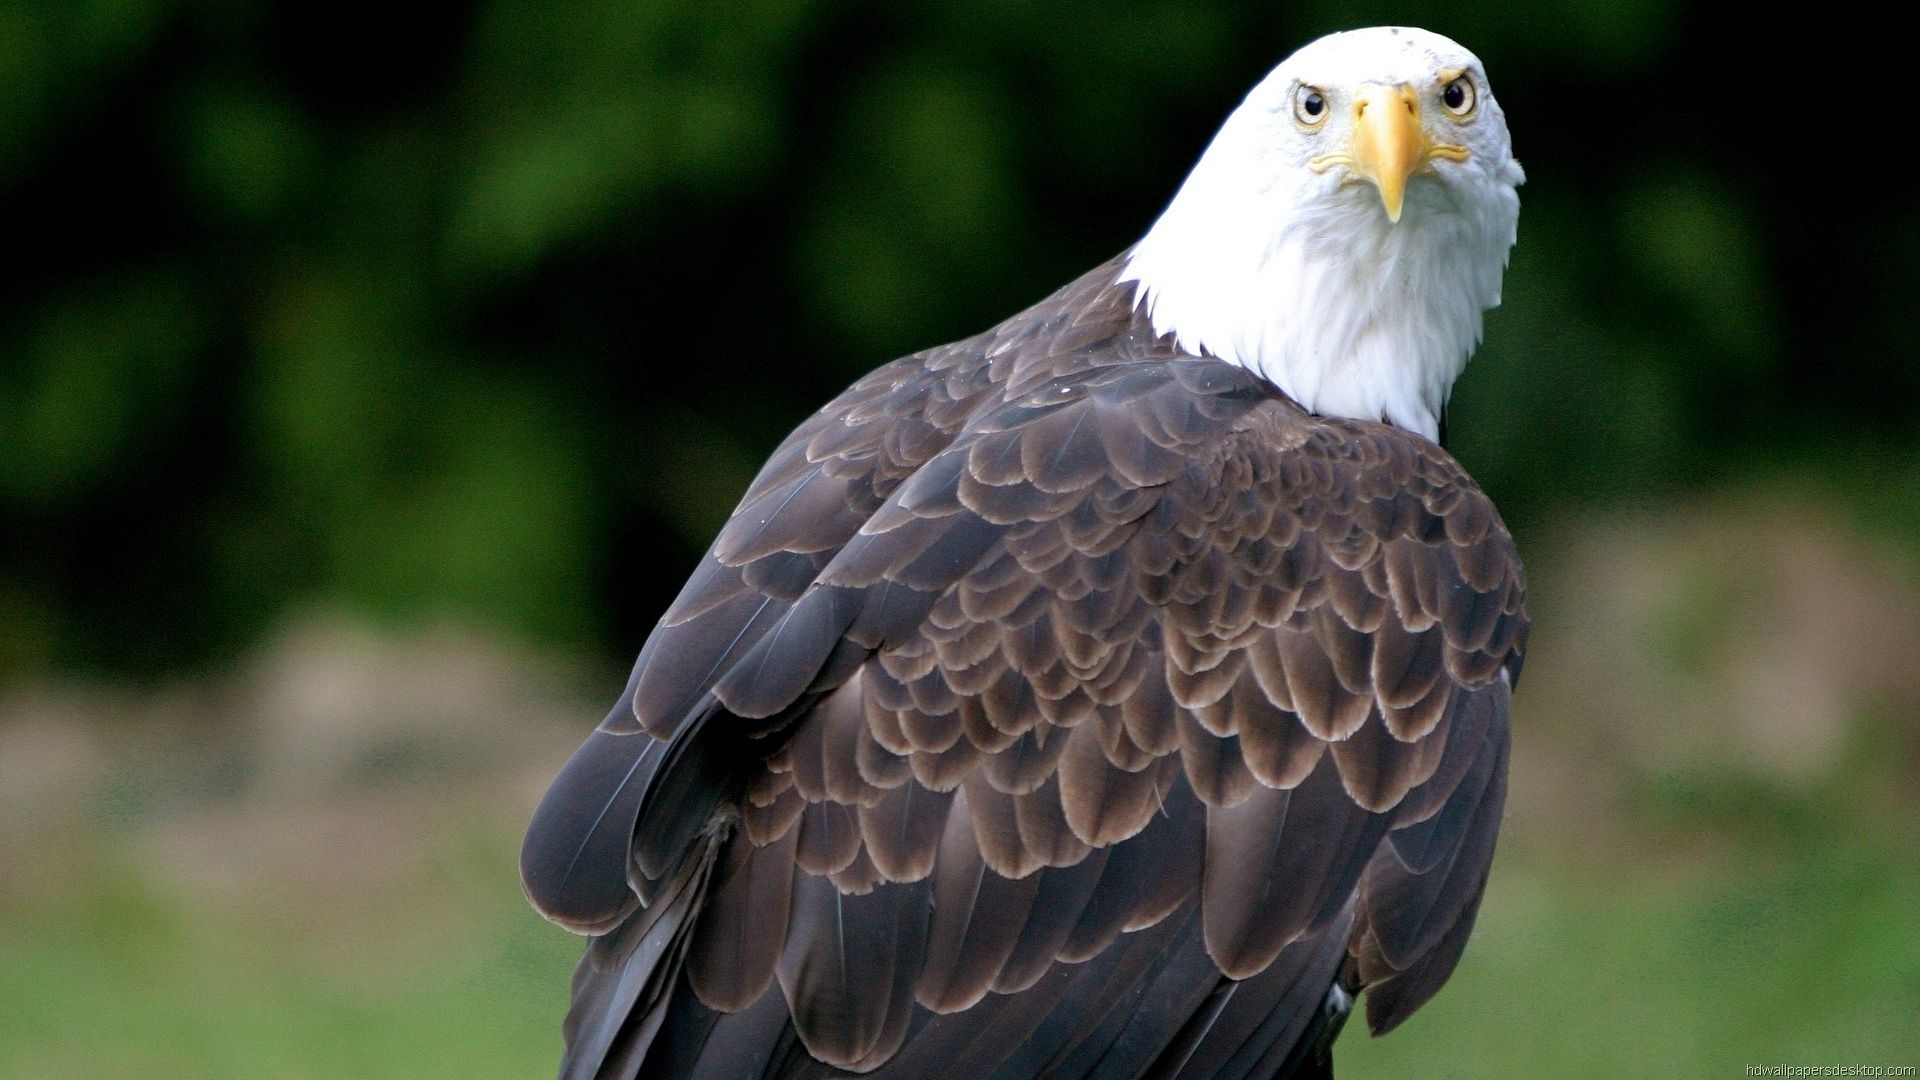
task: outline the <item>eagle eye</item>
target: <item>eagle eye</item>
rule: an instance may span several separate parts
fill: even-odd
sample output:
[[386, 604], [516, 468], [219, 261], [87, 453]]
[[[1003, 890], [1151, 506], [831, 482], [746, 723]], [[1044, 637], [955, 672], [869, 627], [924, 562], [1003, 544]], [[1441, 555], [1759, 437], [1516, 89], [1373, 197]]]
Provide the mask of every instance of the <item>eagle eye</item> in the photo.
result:
[[1470, 76], [1462, 75], [1447, 83], [1441, 92], [1441, 101], [1450, 114], [1458, 118], [1465, 118], [1473, 113], [1477, 104], [1477, 90]]
[[1303, 126], [1311, 128], [1316, 127], [1323, 123], [1329, 111], [1326, 96], [1319, 88], [1303, 84], [1296, 88], [1293, 107], [1295, 119]]

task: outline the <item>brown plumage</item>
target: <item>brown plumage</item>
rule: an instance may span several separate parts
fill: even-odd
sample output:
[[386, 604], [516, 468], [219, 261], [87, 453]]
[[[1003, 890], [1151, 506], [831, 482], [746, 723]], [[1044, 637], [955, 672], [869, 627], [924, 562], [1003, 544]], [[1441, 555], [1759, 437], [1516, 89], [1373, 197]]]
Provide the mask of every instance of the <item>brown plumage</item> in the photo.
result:
[[641, 654], [626, 695], [554, 783], [527, 833], [522, 877], [542, 914], [593, 937], [575, 979], [563, 1076], [597, 1076], [1271, 1076], [1319, 1061], [1353, 994], [1365, 990], [1375, 1033], [1396, 1025], [1437, 991], [1461, 953], [1484, 885], [1504, 792], [1508, 699], [1527, 630], [1522, 572], [1498, 514], [1451, 457], [1423, 437], [1378, 423], [1315, 417], [1246, 370], [1183, 352], [1145, 323], [1111, 262], [986, 334], [885, 365], [810, 418], [776, 451]]

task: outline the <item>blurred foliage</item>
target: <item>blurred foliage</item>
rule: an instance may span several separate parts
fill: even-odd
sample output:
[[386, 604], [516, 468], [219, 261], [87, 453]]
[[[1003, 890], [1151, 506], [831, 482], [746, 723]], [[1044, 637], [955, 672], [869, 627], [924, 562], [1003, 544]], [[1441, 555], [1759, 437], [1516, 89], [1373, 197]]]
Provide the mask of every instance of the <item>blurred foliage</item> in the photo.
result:
[[[1284, 52], [1327, 29], [1408, 17], [1387, 4], [986, 2], [902, 5], [844, 0], [462, 2], [296, 5], [250, 0], [0, 0], [0, 221], [0, 676], [81, 668], [144, 676], [231, 656], [289, 608], [325, 603], [392, 615], [472, 617], [562, 649], [629, 655], [765, 452], [809, 410], [882, 360], [987, 327], [1130, 242], [1152, 221], [1231, 104]], [[1728, 20], [1673, 0], [1557, 0], [1528, 6], [1464, 5], [1423, 16], [1486, 59], [1531, 176], [1506, 301], [1450, 415], [1455, 446], [1527, 542], [1569, 508], [1673, 498], [1735, 476], [1793, 470], [1862, 493], [1871, 518], [1909, 541], [1920, 534], [1920, 475], [1909, 462], [1920, 394], [1912, 298], [1920, 277], [1920, 219], [1911, 200], [1858, 182], [1875, 171], [1817, 74], [1873, 62], [1835, 30]]]

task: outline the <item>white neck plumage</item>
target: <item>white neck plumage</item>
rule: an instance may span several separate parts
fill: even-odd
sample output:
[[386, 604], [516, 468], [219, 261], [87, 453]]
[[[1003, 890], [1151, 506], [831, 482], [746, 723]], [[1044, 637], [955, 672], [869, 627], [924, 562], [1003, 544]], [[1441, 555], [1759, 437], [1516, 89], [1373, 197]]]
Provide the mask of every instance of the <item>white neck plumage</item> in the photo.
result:
[[1138, 282], [1136, 296], [1158, 333], [1172, 334], [1186, 351], [1227, 361], [1259, 374], [1312, 413], [1387, 422], [1437, 440], [1441, 414], [1453, 384], [1480, 340], [1484, 311], [1499, 304], [1501, 275], [1518, 225], [1517, 164], [1502, 182], [1464, 186], [1419, 177], [1407, 190], [1403, 217], [1392, 224], [1371, 186], [1278, 165], [1278, 177], [1261, 176], [1246, 166], [1259, 161], [1260, 118], [1242, 109], [1229, 119], [1161, 218], [1129, 255], [1119, 280]]

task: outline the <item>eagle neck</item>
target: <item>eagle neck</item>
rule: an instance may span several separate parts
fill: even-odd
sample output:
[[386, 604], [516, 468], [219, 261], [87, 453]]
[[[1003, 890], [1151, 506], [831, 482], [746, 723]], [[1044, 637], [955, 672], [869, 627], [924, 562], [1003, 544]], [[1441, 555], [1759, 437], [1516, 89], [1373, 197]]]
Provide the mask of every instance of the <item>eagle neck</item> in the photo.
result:
[[1509, 185], [1465, 193], [1429, 178], [1410, 186], [1402, 221], [1390, 223], [1371, 187], [1305, 174], [1292, 187], [1284, 180], [1258, 184], [1222, 162], [1245, 159], [1229, 122], [1155, 226], [1127, 256], [1120, 276], [1157, 333], [1172, 335], [1183, 350], [1240, 366], [1263, 377], [1313, 414], [1389, 422], [1436, 440], [1450, 390], [1481, 337], [1484, 311], [1498, 305], [1502, 273], [1517, 225], [1518, 197]]

